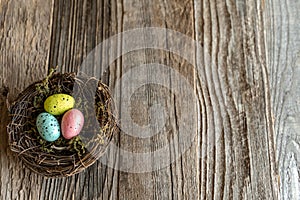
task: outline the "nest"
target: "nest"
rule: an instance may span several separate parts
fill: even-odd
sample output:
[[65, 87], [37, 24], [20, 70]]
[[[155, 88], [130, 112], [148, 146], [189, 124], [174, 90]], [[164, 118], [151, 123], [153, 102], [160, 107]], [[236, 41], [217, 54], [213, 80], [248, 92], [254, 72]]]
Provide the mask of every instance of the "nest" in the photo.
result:
[[[47, 177], [61, 177], [70, 176], [80, 172], [93, 164], [96, 160], [102, 156], [112, 138], [113, 134], [117, 129], [116, 118], [114, 115], [114, 104], [107, 86], [94, 78], [88, 78], [83, 76], [79, 77], [72, 73], [60, 74], [52, 71], [48, 77], [31, 85], [23, 91], [9, 109], [11, 117], [11, 121], [7, 128], [9, 136], [9, 142], [11, 150], [17, 153], [27, 167], [37, 173]], [[41, 112], [44, 112], [43, 104], [46, 98], [50, 95], [60, 93], [68, 94], [74, 97], [76, 102], [75, 108], [81, 110], [85, 118], [85, 124], [80, 134], [70, 140], [64, 139], [62, 136], [57, 140], [53, 142], [47, 142], [40, 137], [35, 124], [36, 118]], [[61, 115], [56, 118], [61, 121]]]

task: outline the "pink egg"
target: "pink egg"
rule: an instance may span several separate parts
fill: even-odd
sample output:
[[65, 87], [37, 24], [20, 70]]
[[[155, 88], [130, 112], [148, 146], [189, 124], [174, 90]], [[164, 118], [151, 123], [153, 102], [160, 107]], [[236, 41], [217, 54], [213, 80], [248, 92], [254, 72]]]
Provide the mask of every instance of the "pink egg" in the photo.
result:
[[78, 135], [82, 129], [84, 122], [84, 117], [82, 113], [82, 112], [77, 109], [71, 109], [64, 114], [61, 123], [61, 129], [63, 137], [67, 139], [70, 139]]

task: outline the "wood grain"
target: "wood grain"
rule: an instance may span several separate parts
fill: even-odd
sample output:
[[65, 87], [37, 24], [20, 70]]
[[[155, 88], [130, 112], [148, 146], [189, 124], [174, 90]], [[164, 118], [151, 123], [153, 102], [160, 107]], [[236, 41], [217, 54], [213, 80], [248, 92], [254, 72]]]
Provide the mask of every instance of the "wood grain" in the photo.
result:
[[[0, 77], [1, 96], [0, 101], [1, 114], [0, 133], [1, 148], [0, 179], [0, 199], [278, 199], [278, 180], [275, 153], [275, 132], [277, 143], [282, 146], [278, 140], [286, 123], [280, 119], [273, 121], [274, 116], [285, 118], [289, 112], [284, 110], [280, 102], [284, 99], [286, 85], [277, 80], [281, 75], [279, 60], [272, 61], [279, 53], [276, 47], [285, 45], [285, 40], [274, 42], [279, 36], [277, 31], [282, 19], [274, 17], [274, 7], [279, 8], [279, 1], [261, 1], [185, 0], [152, 0], [113, 1], [107, 0], [45, 1], [31, 0], [27, 3], [14, 0], [1, 0], [0, 5], [0, 30], [1, 34]], [[165, 167], [155, 171], [138, 173], [116, 170], [130, 164], [130, 171], [138, 171], [144, 163], [139, 159], [126, 162], [126, 157], [118, 152], [114, 152], [114, 165], [111, 169], [100, 161], [80, 174], [68, 178], [48, 179], [39, 176], [25, 169], [16, 156], [8, 150], [5, 126], [8, 122], [8, 112], [6, 106], [6, 85], [9, 89], [9, 101], [34, 80], [44, 77], [50, 67], [59, 65], [59, 71], [81, 71], [81, 64], [98, 44], [118, 33], [142, 27], [158, 27], [179, 31], [192, 40], [197, 40], [200, 44], [192, 51], [186, 43], [180, 45], [184, 51], [194, 53], [192, 60], [187, 61], [177, 54], [160, 49], [143, 49], [130, 52], [123, 55], [110, 65], [107, 72], [99, 71], [94, 64], [87, 70], [90, 75], [99, 76], [114, 91], [131, 91], [131, 119], [121, 118], [128, 108], [123, 106], [122, 102], [118, 102], [121, 122], [132, 120], [140, 126], [152, 124], [151, 107], [160, 104], [167, 113], [163, 133], [147, 138], [132, 137], [124, 131], [114, 137], [113, 143], [122, 149], [134, 152], [154, 152], [166, 145], [170, 155], [163, 158], [167, 160], [180, 155], [176, 161]], [[158, 63], [169, 67], [163, 80], [165, 87], [153, 84], [146, 84], [135, 90], [133, 85], [125, 85], [124, 75], [129, 74], [130, 79], [149, 79], [162, 76], [159, 72], [150, 68], [137, 74], [130, 74], [134, 68], [148, 63]], [[188, 119], [190, 123], [199, 123], [193, 142], [183, 154], [177, 146], [182, 142], [178, 125], [189, 113], [199, 117]], [[180, 112], [190, 99], [182, 93], [183, 100], [170, 91], [172, 84], [183, 91], [192, 89], [196, 96], [197, 106], [188, 113]], [[172, 79], [171, 70], [176, 71], [188, 81], [188, 87], [181, 85]], [[289, 161], [290, 171], [294, 171], [297, 159], [297, 148], [293, 148]], [[114, 47], [120, 52], [126, 43], [135, 42], [136, 38], [132, 38], [128, 41], [122, 41]], [[162, 160], [153, 158], [150, 163], [154, 165]], [[107, 56], [107, 49], [101, 49], [102, 57]], [[167, 45], [171, 43], [171, 37], [167, 35]], [[288, 183], [289, 191], [296, 185]], [[153, 124], [152, 131], [156, 130], [158, 125]], [[295, 2], [293, 9], [300, 8]], [[170, 139], [176, 142], [169, 144]], [[296, 34], [296, 26], [292, 32]], [[120, 82], [122, 87], [116, 88]], [[294, 108], [295, 103], [289, 105]]]
[[[33, 1], [29, 4], [23, 1], [0, 1], [0, 25], [1, 43], [0, 47], [1, 51], [0, 60], [1, 65], [0, 70], [0, 87], [2, 92], [4, 86], [9, 88], [10, 96], [10, 100], [13, 98], [27, 86], [35, 80], [41, 78], [46, 75], [49, 55], [51, 18], [51, 14], [52, 2], [43, 2]], [[39, 185], [42, 179], [36, 175], [24, 169], [22, 163], [10, 151], [7, 144], [6, 124], [8, 123], [8, 112], [6, 106], [6, 91], [5, 95], [1, 95], [1, 119], [0, 126], [1, 131], [0, 138], [1, 143], [0, 147], [1, 151], [0, 174], [0, 199], [29, 199], [33, 197], [37, 198], [41, 198], [44, 192], [40, 193], [42, 189], [45, 189], [45, 185]]]
[[[87, 14], [92, 9], [102, 12], [103, 10], [107, 12], [108, 2], [77, 2], [71, 5], [66, 2], [58, 1], [46, 3], [42, 1], [33, 1], [29, 4], [24, 2], [20, 3], [17, 1], [5, 1], [1, 3], [1, 35], [3, 35], [1, 43], [1, 56], [2, 66], [0, 70], [1, 78], [1, 86], [8, 86], [10, 89], [11, 100], [28, 85], [34, 81], [42, 78], [46, 75], [49, 68], [57, 65], [61, 66], [61, 71], [72, 71], [81, 63], [82, 59], [81, 55], [82, 51], [76, 52], [77, 55], [70, 54], [73, 48], [86, 49], [82, 46], [86, 42], [82, 37], [91, 33], [84, 30], [90, 30], [93, 25], [92, 16]], [[8, 122], [7, 115], [8, 115], [5, 103], [5, 98], [1, 98], [1, 188], [0, 199], [96, 199], [100, 198], [107, 199], [116, 199], [116, 190], [111, 189], [113, 184], [116, 185], [117, 181], [113, 181], [116, 177], [117, 173], [113, 171], [108, 172], [106, 167], [102, 168], [101, 164], [96, 164], [85, 172], [70, 178], [52, 179], [48, 179], [38, 176], [24, 168], [15, 155], [10, 152], [7, 145], [7, 137], [5, 127]], [[98, 15], [98, 24], [102, 19], [103, 12]], [[94, 33], [92, 38], [88, 38], [90, 46], [91, 41], [95, 42]], [[68, 56], [72, 62], [78, 61], [76, 63], [71, 63], [66, 62]], [[74, 17], [73, 22], [69, 17]], [[89, 51], [92, 47], [86, 47]], [[58, 188], [64, 188], [62, 191]], [[59, 53], [60, 57], [56, 58]], [[81, 18], [86, 15], [87, 17]]]
[[[198, 24], [198, 40], [203, 41], [204, 53], [199, 52], [198, 61], [206, 67], [200, 71], [201, 90], [206, 111], [206, 129], [201, 133], [204, 140], [210, 140], [209, 135], [215, 135], [212, 144], [216, 146], [213, 152], [208, 152], [207, 159], [202, 159], [201, 178], [201, 195], [202, 199], [222, 198], [227, 199], [277, 199], [276, 170], [275, 163], [273, 134], [271, 117], [266, 64], [263, 29], [262, 5], [258, 2], [243, 2], [205, 1], [196, 5], [202, 9], [196, 19]], [[212, 149], [209, 144], [201, 147], [205, 149]]]
[[300, 84], [299, 80], [300, 68], [300, 50], [299, 46], [300, 42], [299, 30], [300, 26], [298, 22], [299, 20], [299, 11], [300, 3], [297, 1], [266, 1], [265, 23], [266, 29], [267, 57], [267, 65], [269, 69], [272, 107], [277, 147], [276, 155], [280, 172], [280, 195], [281, 199], [300, 199], [300, 159], [299, 116], [299, 92]]
[[[119, 191], [121, 199], [195, 199], [199, 198], [198, 187], [199, 182], [197, 178], [198, 174], [197, 148], [197, 144], [195, 141], [188, 150], [177, 160], [169, 166], [159, 169], [161, 170], [145, 173], [132, 173], [122, 172], [120, 175], [121, 182]], [[179, 100], [175, 99], [174, 94], [168, 90], [175, 81], [169, 81], [171, 78], [171, 73], [167, 72], [162, 81], [166, 87], [148, 84], [136, 91], [131, 91], [133, 95], [132, 107], [132, 120], [139, 124], [151, 124], [148, 114], [150, 114], [150, 109], [153, 104], [160, 104], [167, 114], [164, 131], [157, 133], [161, 136], [150, 137], [145, 139], [129, 137], [124, 134], [120, 136], [121, 147], [130, 151], [149, 152], [154, 152], [159, 150], [163, 145], [167, 145], [169, 156], [165, 158], [162, 154], [162, 159], [170, 160], [170, 157], [175, 156], [179, 154], [178, 146], [171, 146], [170, 140], [174, 140], [174, 144], [182, 142], [178, 136], [178, 124], [181, 119], [174, 117], [181, 109]], [[157, 27], [176, 30], [194, 39], [193, 6], [193, 1], [187, 1], [183, 2], [177, 1], [162, 1], [158, 0], [150, 1], [141, 1], [136, 0], [124, 2], [123, 8], [124, 10], [123, 23], [123, 32], [134, 28], [153, 27]], [[195, 60], [191, 60], [190, 64], [176, 54], [157, 49], [150, 49], [146, 50], [140, 50], [127, 54], [122, 57], [122, 73], [130, 73], [133, 67], [138, 67], [143, 64], [152, 63], [157, 63], [171, 67], [189, 80], [191, 84], [190, 87], [194, 88], [194, 70], [191, 65], [195, 65]], [[159, 71], [149, 69], [145, 74], [141, 71], [140, 76], [145, 76], [151, 79], [154, 77], [160, 77]], [[137, 160], [133, 160], [133, 168], [138, 171], [143, 161]], [[164, 162], [154, 156], [153, 162]], [[133, 80], [137, 78], [134, 73], [128, 77]], [[182, 50], [189, 51], [188, 46], [183, 45]], [[121, 114], [129, 108], [121, 107]], [[190, 97], [184, 95], [180, 97], [186, 100]], [[154, 124], [153, 131], [157, 130], [157, 124]], [[150, 33], [145, 33], [145, 37], [152, 37], [147, 35]], [[185, 91], [190, 88], [180, 88]], [[158, 38], [153, 40], [161, 42]], [[189, 111], [196, 113], [195, 109]], [[130, 85], [127, 87], [134, 87], [134, 85]], [[182, 113], [183, 116], [189, 113]], [[132, 38], [133, 43], [136, 38]], [[136, 96], [141, 98], [133, 98]], [[167, 40], [170, 40], [167, 35]]]

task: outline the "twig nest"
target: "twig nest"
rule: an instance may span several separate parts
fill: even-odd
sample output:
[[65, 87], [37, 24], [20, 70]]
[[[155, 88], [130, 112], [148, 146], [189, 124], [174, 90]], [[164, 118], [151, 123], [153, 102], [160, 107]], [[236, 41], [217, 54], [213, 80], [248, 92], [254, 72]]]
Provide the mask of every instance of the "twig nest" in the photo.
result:
[[11, 117], [11, 121], [7, 128], [9, 136], [9, 142], [11, 150], [17, 153], [27, 167], [35, 172], [48, 177], [53, 177], [70, 176], [80, 172], [95, 162], [103, 154], [112, 138], [113, 133], [118, 130], [116, 121], [114, 104], [107, 86], [94, 78], [88, 77], [75, 77], [74, 73], [59, 74], [52, 71], [48, 77], [31, 85], [23, 91], [9, 109]]

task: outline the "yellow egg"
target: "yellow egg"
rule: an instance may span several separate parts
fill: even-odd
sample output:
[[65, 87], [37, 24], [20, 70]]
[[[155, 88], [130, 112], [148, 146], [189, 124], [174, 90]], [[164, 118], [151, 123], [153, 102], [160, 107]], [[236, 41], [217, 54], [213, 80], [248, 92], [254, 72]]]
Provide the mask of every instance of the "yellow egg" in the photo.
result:
[[75, 104], [75, 101], [73, 97], [69, 95], [65, 94], [55, 94], [51, 96], [50, 96], [45, 100], [44, 105], [44, 109], [49, 113], [53, 115], [60, 115], [73, 108]]

